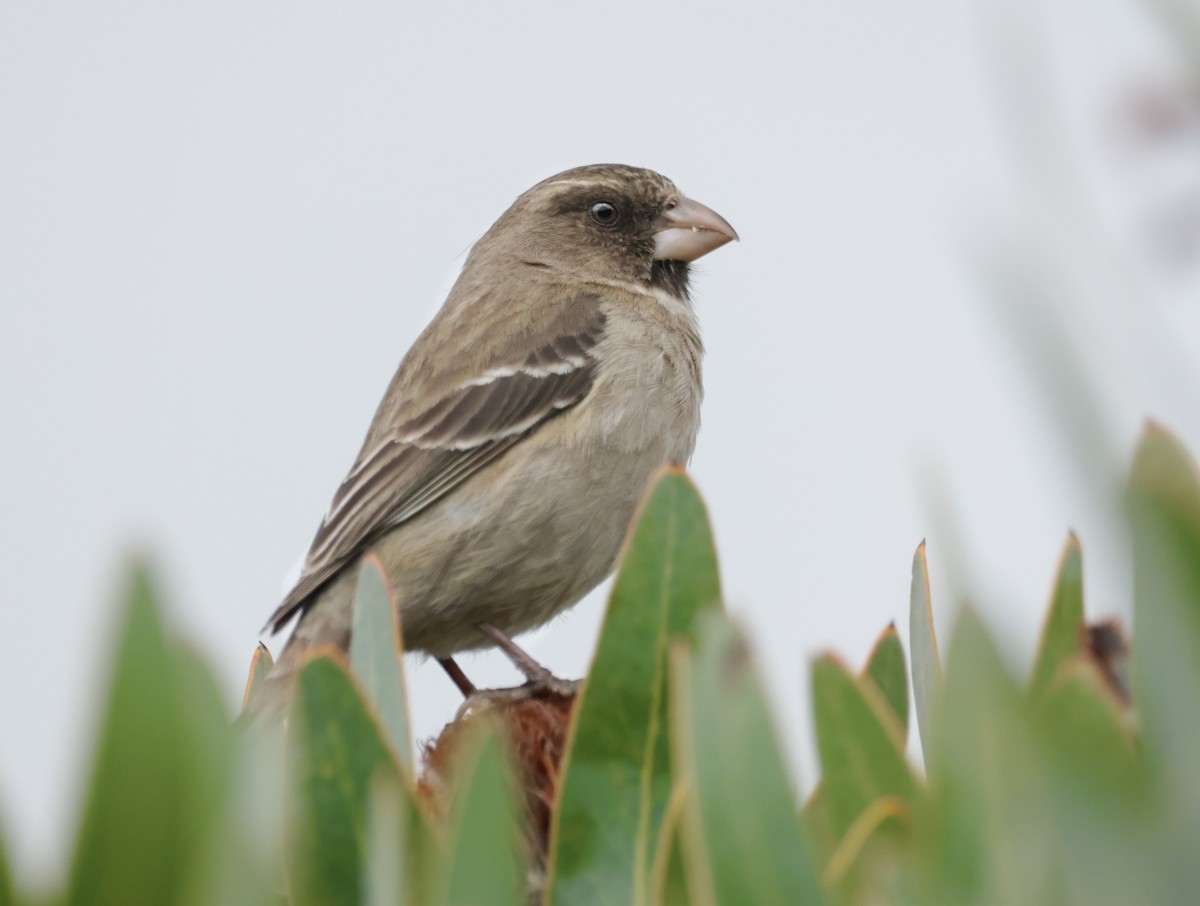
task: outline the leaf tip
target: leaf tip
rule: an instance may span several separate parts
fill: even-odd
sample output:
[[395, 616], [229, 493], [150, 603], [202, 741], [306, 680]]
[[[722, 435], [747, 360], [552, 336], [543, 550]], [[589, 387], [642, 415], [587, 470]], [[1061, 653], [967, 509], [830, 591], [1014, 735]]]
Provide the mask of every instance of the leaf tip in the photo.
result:
[[242, 703], [242, 710], [246, 711], [259, 683], [263, 681], [273, 666], [273, 659], [269, 650], [263, 642], [259, 641], [253, 654], [243, 692]]

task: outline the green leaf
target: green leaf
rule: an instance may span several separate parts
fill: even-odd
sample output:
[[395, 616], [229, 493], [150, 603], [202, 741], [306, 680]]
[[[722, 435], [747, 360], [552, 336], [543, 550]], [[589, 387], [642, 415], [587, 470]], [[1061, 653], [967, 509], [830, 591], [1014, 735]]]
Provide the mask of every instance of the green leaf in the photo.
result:
[[933, 717], [941, 684], [941, 665], [932, 613], [928, 571], [924, 540], [914, 553], [910, 599], [910, 641], [912, 662], [911, 666], [916, 716], [927, 769], [929, 765], [928, 748], [933, 729]]
[[819, 781], [801, 810], [801, 822], [806, 838], [809, 842], [814, 856], [813, 861], [816, 869], [823, 872], [828, 861], [838, 844], [838, 837], [833, 825], [823, 784]]
[[936, 817], [930, 818], [927, 834], [932, 844], [926, 853], [939, 889], [935, 902], [1047, 904], [1046, 890], [1058, 889], [1055, 874], [1057, 855], [1046, 784], [1026, 716], [1027, 707], [1018, 688], [1005, 669], [989, 633], [974, 612], [965, 608], [957, 621], [950, 646], [944, 691], [929, 750], [930, 785], [938, 794]]
[[855, 885], [875, 882], [873, 877], [866, 883], [862, 881], [863, 868], [873, 850], [875, 844], [885, 845], [890, 839], [889, 834], [894, 831], [901, 832], [908, 828], [909, 803], [897, 796], [885, 796], [872, 802], [852, 823], [830, 854], [823, 872], [823, 881], [827, 887], [838, 890], [845, 902], [856, 902], [861, 896]]
[[3, 836], [0, 834], [0, 906], [14, 906], [17, 901], [5, 850]]
[[219, 753], [229, 731], [209, 676], [199, 676], [194, 663], [181, 666], [180, 651], [166, 640], [149, 578], [140, 568], [132, 575], [110, 688], [69, 883], [67, 902], [73, 906], [178, 902], [219, 807], [223, 769]]
[[363, 906], [394, 906], [407, 902], [405, 878], [410, 868], [408, 837], [408, 795], [402, 781], [397, 777], [384, 774], [377, 777], [369, 801], [367, 857], [363, 882]]
[[1172, 844], [1163, 845], [1162, 836], [1175, 836], [1165, 822], [1149, 823], [1143, 764], [1125, 720], [1125, 706], [1118, 701], [1093, 661], [1082, 654], [1064, 661], [1034, 715], [1042, 748], [1041, 757], [1050, 778], [1048, 797], [1053, 807], [1053, 820], [1063, 850], [1062, 869], [1078, 891], [1081, 903], [1180, 902], [1160, 864]]
[[374, 709], [388, 741], [406, 776], [411, 778], [413, 767], [406, 690], [402, 663], [403, 651], [397, 608], [385, 572], [378, 558], [373, 554], [364, 558], [360, 567], [355, 595], [352, 634], [349, 654], [351, 665], [362, 686], [368, 701]]
[[206, 824], [211, 822], [230, 787], [233, 772], [234, 740], [229, 716], [224, 705], [224, 694], [202, 657], [188, 645], [176, 642], [171, 647], [177, 677], [183, 749], [194, 813], [206, 815]]
[[256, 699], [262, 688], [263, 684], [270, 672], [273, 665], [273, 660], [269, 651], [263, 643], [259, 642], [254, 652], [243, 693], [242, 706], [242, 712], [248, 712], [250, 703]]
[[206, 848], [206, 856], [183, 902], [189, 906], [208, 906], [217, 902], [223, 906], [289, 906], [283, 893], [285, 886], [282, 862], [282, 808], [283, 802], [281, 776], [282, 746], [273, 747], [267, 772], [257, 763], [251, 773], [247, 768], [248, 749], [251, 745], [250, 734], [245, 734], [238, 740], [239, 755], [232, 794], [225, 798], [224, 807]]
[[1033, 712], [1054, 763], [1061, 773], [1060, 779], [1074, 790], [1080, 799], [1093, 807], [1102, 799], [1109, 798], [1131, 806], [1141, 795], [1140, 768], [1131, 731], [1125, 720], [1125, 707], [1116, 697], [1090, 658], [1078, 654], [1063, 661], [1040, 706]]
[[802, 904], [823, 902], [796, 813], [795, 802], [763, 693], [743, 639], [720, 613], [705, 614], [694, 660], [683, 646], [673, 648], [672, 695], [673, 746], [678, 776], [691, 778], [688, 800], [689, 819], [684, 824], [684, 851], [690, 890], [695, 901], [716, 904]]
[[446, 902], [452, 906], [518, 906], [526, 902], [526, 870], [520, 826], [521, 817], [517, 809], [512, 776], [495, 733], [486, 735], [469, 747], [472, 751], [460, 757], [456, 775], [467, 778], [466, 782], [457, 784], [454, 799], [454, 834], [450, 857], [449, 893]]
[[[900, 727], [902, 744], [907, 737], [908, 721], [908, 677], [903, 650], [893, 624], [888, 626], [877, 640], [858, 679], [860, 684], [872, 686], [878, 696], [885, 701]], [[804, 825], [822, 866], [839, 846], [839, 838], [830, 816], [823, 786], [818, 782], [802, 812]]]
[[1200, 762], [1200, 599], [1200, 486], [1194, 462], [1176, 438], [1164, 429], [1152, 424], [1145, 432], [1135, 457], [1129, 495], [1134, 537], [1134, 617], [1139, 655], [1134, 658], [1134, 689], [1148, 754], [1156, 768], [1170, 806], [1189, 821], [1200, 820], [1200, 784], [1196, 784], [1196, 767]]
[[874, 682], [895, 715], [907, 739], [908, 719], [908, 683], [904, 652], [893, 623], [887, 627], [877, 640], [860, 676]]
[[683, 854], [682, 835], [682, 825], [690, 787], [690, 778], [677, 780], [664, 813], [652, 869], [650, 902], [658, 906], [690, 906], [696, 898], [689, 895]]
[[[232, 756], [226, 795], [219, 798], [220, 812], [210, 831], [202, 862], [183, 901], [188, 906], [207, 906], [216, 902], [224, 906], [287, 906], [283, 892], [285, 888], [283, 863], [284, 773], [283, 724], [253, 719], [244, 711], [230, 732], [223, 717], [206, 742], [203, 722], [194, 728], [191, 749], [201, 761], [213, 757], [209, 753], [214, 738], [231, 744], [222, 757]], [[189, 670], [204, 674], [199, 657], [185, 650], [179, 660]], [[218, 690], [203, 691], [207, 683], [199, 681], [194, 694], [205, 699]], [[213, 708], [198, 703], [188, 709], [195, 718]]]
[[331, 650], [311, 660], [300, 670], [288, 728], [293, 780], [297, 792], [294, 855], [288, 862], [293, 874], [292, 889], [298, 904], [359, 906], [367, 826], [367, 800], [375, 777], [396, 774], [392, 755], [338, 653]]
[[859, 816], [875, 801], [886, 796], [895, 796], [907, 801], [914, 793], [915, 781], [903, 754], [902, 729], [890, 706], [873, 684], [860, 683], [835, 657], [827, 655], [815, 660], [812, 677], [814, 718], [817, 732], [817, 745], [822, 771], [822, 797], [834, 838], [840, 840]]
[[1044, 695], [1058, 669], [1070, 658], [1082, 651], [1081, 633], [1084, 623], [1082, 554], [1078, 538], [1071, 532], [1062, 552], [1055, 588], [1045, 622], [1030, 685], [1031, 692], [1036, 696]]
[[689, 635], [699, 612], [720, 606], [720, 591], [714, 546], [704, 506], [691, 482], [681, 470], [669, 469], [660, 474], [643, 504], [620, 566], [589, 677], [578, 701], [552, 830], [548, 901], [564, 906], [577, 904], [646, 903], [651, 865], [662, 814], [672, 789], [667, 731], [667, 642], [672, 636]]

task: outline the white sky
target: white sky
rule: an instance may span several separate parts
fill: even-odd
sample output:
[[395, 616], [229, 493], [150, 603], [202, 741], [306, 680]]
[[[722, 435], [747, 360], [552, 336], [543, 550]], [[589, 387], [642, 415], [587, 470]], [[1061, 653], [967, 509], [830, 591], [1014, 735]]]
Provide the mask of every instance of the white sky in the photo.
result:
[[[461, 253], [529, 184], [569, 166], [610, 160], [654, 167], [729, 219], [744, 240], [701, 261], [695, 293], [708, 347], [704, 424], [693, 470], [713, 514], [729, 606], [754, 636], [787, 745], [807, 786], [815, 773], [807, 689], [810, 655], [831, 646], [857, 665], [890, 619], [906, 638], [910, 556], [928, 537], [938, 621], [946, 634], [959, 596], [975, 600], [1021, 664], [1029, 658], [1066, 528], [1082, 535], [1092, 612], [1128, 612], [1128, 578], [1119, 535], [1106, 528], [1097, 477], [1129, 455], [1143, 414], [1158, 414], [1200, 450], [1195, 384], [1200, 328], [1196, 255], [1169, 264], [1148, 237], [1176, 200], [1200, 193], [1197, 126], [1148, 144], [1121, 132], [1130, 92], [1177, 83], [1170, 44], [1130, 0], [1073, 0], [1025, 17], [1014, 2], [689, 3], [352, 5], [216, 0], [195, 5], [12, 3], [0, 7], [0, 540], [5, 602], [0, 610], [0, 810], [10, 847], [28, 878], [52, 876], [67, 859], [94, 730], [123, 556], [148, 550], [160, 566], [175, 622], [209, 655], [234, 705], [260, 627], [352, 458], [393, 368], [442, 297]], [[1049, 313], [1066, 320], [1098, 398], [1109, 451], [1063, 444], [1065, 416], [1043, 381], [1059, 364], [1013, 340]], [[603, 602], [599, 594], [528, 640], [532, 651], [566, 676], [584, 671]], [[429, 736], [453, 715], [457, 694], [435, 666], [420, 665], [409, 682], [418, 733]], [[1016, 261], [1052, 290], [1039, 305], [988, 288], [998, 263]], [[510, 683], [517, 678], [495, 655], [463, 659], [478, 683]]]

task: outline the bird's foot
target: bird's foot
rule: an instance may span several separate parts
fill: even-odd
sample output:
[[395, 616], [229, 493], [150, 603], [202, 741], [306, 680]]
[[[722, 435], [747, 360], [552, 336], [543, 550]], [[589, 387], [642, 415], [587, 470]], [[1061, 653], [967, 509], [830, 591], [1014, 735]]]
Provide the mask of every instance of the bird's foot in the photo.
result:
[[480, 630], [506, 655], [513, 664], [528, 679], [525, 684], [515, 689], [528, 689], [528, 697], [569, 697], [574, 695], [578, 688], [580, 682], [561, 679], [552, 673], [512, 640], [504, 631], [489, 623], [479, 624]]
[[581, 684], [580, 680], [568, 680], [554, 676], [547, 671], [544, 677], [529, 680], [520, 686], [494, 689], [478, 689], [467, 695], [457, 711], [456, 720], [471, 712], [477, 712], [494, 707], [512, 706], [526, 701], [546, 701], [569, 702], [576, 694]]
[[543, 667], [534, 675], [526, 674], [527, 682], [516, 688], [526, 690], [529, 698], [573, 698], [577, 693], [581, 684], [581, 680], [570, 680], [558, 677]]
[[473, 685], [451, 657], [439, 658], [439, 662], [464, 695], [464, 700], [458, 711], [459, 718], [469, 712], [500, 705], [510, 705], [529, 700], [556, 701], [560, 702], [572, 700], [580, 688], [580, 681], [563, 679], [556, 676], [515, 643], [505, 632], [491, 624], [485, 623], [478, 627], [509, 659], [526, 678], [526, 682], [519, 686], [507, 688], [480, 690]]

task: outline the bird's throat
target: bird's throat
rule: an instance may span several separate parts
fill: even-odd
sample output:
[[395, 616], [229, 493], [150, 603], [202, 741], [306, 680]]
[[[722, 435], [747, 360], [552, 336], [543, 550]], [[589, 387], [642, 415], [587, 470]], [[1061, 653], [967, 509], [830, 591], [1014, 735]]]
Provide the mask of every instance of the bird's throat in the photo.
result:
[[666, 291], [673, 295], [685, 300], [689, 298], [689, 264], [683, 261], [663, 260], [655, 260], [652, 264], [650, 282], [652, 287]]

